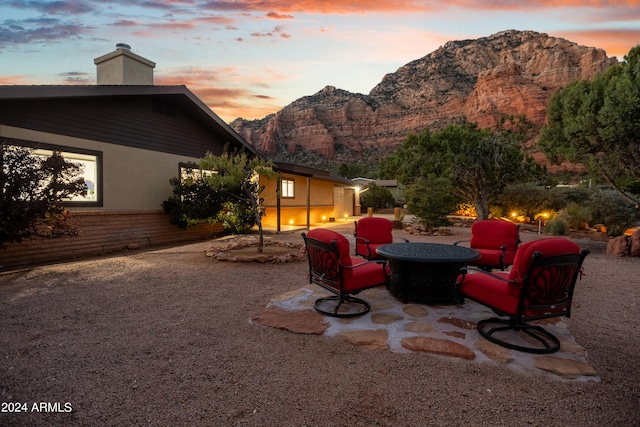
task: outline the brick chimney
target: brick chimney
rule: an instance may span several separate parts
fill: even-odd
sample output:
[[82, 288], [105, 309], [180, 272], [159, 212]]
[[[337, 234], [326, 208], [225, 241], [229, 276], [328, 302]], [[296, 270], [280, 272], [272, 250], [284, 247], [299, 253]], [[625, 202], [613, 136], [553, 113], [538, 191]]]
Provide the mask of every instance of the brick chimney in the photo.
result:
[[115, 51], [94, 59], [94, 63], [97, 67], [97, 85], [153, 85], [153, 70], [156, 64], [130, 51], [131, 47], [123, 43], [117, 43]]

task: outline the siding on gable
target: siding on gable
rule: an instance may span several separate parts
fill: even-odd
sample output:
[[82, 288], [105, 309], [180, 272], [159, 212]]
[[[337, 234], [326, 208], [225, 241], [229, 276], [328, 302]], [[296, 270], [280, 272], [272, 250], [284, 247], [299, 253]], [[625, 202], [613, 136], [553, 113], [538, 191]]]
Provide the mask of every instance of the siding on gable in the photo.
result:
[[175, 117], [153, 112], [153, 96], [65, 98], [55, 98], [23, 100], [0, 100], [0, 124], [86, 139], [199, 158], [209, 151], [217, 155], [221, 154], [226, 141], [185, 111], [180, 96], [159, 96], [155, 98], [174, 105]]

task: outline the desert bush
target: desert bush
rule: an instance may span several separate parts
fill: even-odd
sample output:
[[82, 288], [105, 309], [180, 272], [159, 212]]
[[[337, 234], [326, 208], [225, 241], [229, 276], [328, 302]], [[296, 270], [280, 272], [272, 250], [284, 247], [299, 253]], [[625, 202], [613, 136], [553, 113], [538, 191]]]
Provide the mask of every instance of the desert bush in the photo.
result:
[[406, 196], [409, 212], [415, 215], [427, 229], [440, 226], [445, 226], [451, 224], [447, 217], [452, 212], [455, 210], [460, 200], [455, 194], [449, 180], [445, 178], [431, 178], [421, 178], [413, 185], [407, 189]]
[[607, 234], [611, 236], [619, 236], [628, 228], [634, 227], [640, 220], [640, 210], [621, 195], [617, 192], [612, 190], [603, 190], [593, 193], [590, 200], [593, 216], [593, 221], [604, 224], [607, 229]]
[[546, 224], [544, 229], [546, 233], [556, 236], [565, 235], [567, 231], [567, 224], [563, 219], [559, 218], [550, 219]]
[[211, 222], [215, 222], [217, 213], [222, 209], [226, 197], [224, 197], [220, 190], [212, 188], [200, 177], [195, 177], [182, 181], [178, 178], [173, 177], [170, 182], [173, 188], [173, 195], [168, 199], [162, 203], [163, 210], [170, 215], [170, 222], [182, 229], [186, 229], [190, 226], [200, 223]]
[[361, 207], [366, 208], [370, 207], [375, 209], [391, 207], [395, 205], [395, 199], [391, 193], [387, 188], [381, 187], [372, 182], [367, 186], [368, 190], [361, 193], [360, 198]]
[[251, 205], [239, 201], [235, 202], [228, 201], [223, 204], [222, 209], [216, 214], [216, 219], [222, 223], [225, 229], [233, 234], [246, 234], [252, 229], [256, 222], [254, 212]]
[[543, 186], [533, 183], [525, 183], [523, 184], [509, 185], [497, 196], [496, 210], [500, 210], [501, 214], [505, 215], [511, 212], [517, 212], [519, 216], [523, 216], [532, 220], [538, 216], [542, 211], [548, 211], [552, 209], [552, 201], [550, 191]]
[[571, 203], [576, 203], [583, 206], [587, 206], [589, 198], [594, 192], [594, 190], [584, 187], [554, 187], [549, 189], [548, 194], [552, 210], [559, 211], [567, 207]]
[[584, 224], [588, 224], [592, 218], [591, 209], [587, 206], [579, 204], [575, 202], [569, 202], [563, 210], [562, 208], [558, 214], [558, 218], [564, 220], [570, 228], [575, 229], [579, 229], [583, 228]]

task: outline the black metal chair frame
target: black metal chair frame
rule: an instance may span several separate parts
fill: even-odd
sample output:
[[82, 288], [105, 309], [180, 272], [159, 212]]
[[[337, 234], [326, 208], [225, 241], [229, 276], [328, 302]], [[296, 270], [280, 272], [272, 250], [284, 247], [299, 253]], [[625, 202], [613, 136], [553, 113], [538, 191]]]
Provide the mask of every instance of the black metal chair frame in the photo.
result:
[[[328, 243], [309, 237], [305, 233], [301, 233], [305, 243], [309, 267], [309, 283], [314, 283], [329, 291], [335, 295], [317, 299], [314, 304], [315, 310], [323, 314], [333, 317], [346, 318], [360, 316], [370, 312], [370, 304], [364, 299], [352, 296], [362, 290], [387, 284], [388, 280], [384, 282], [372, 284], [359, 289], [355, 292], [348, 292], [343, 289], [343, 276], [346, 269], [354, 269], [367, 264], [381, 264], [374, 261], [368, 261], [352, 266], [347, 266], [340, 262], [340, 254], [335, 240]], [[340, 312], [340, 308], [345, 304], [351, 304], [357, 311]], [[329, 310], [322, 308], [327, 303], [331, 303], [334, 307]], [[385, 264], [381, 265], [386, 278]]]
[[[367, 239], [362, 237], [358, 237], [357, 232], [358, 225], [358, 221], [354, 221], [355, 231], [354, 229], [355, 247], [355, 256], [361, 256], [370, 261], [375, 260], [379, 262], [384, 262], [384, 259], [375, 258], [375, 257], [370, 248], [370, 244], [371, 242]], [[358, 252], [358, 242], [364, 242], [366, 246], [367, 250], [366, 254]], [[411, 242], [407, 239], [402, 237], [393, 236], [392, 242], [387, 243], [393, 243], [393, 241], [400, 241], [403, 243], [407, 243]]]
[[[584, 249], [579, 253], [544, 257], [542, 253], [538, 251], [534, 253], [522, 283], [516, 315], [503, 312], [484, 301], [464, 295], [473, 300], [492, 309], [497, 315], [508, 318], [494, 317], [477, 322], [477, 331], [487, 340], [503, 347], [529, 353], [540, 354], [554, 353], [560, 349], [560, 341], [556, 336], [542, 327], [528, 322], [555, 317], [570, 317], [573, 294], [577, 278], [582, 272], [583, 261], [590, 251]], [[494, 334], [511, 330], [525, 333], [539, 343], [539, 346], [523, 346], [498, 338]], [[562, 300], [555, 300], [547, 303], [527, 304], [526, 299], [537, 292], [543, 294], [550, 285], [553, 291], [566, 293], [566, 297]], [[468, 269], [476, 270], [480, 274], [487, 274], [494, 277], [498, 280], [506, 280], [501, 277], [479, 268], [467, 267], [463, 269], [463, 276], [458, 285], [462, 283]], [[553, 310], [549, 312], [531, 316], [525, 315], [526, 309], [539, 310]], [[539, 288], [535, 283], [536, 279], [552, 281]], [[546, 270], [548, 274], [544, 275], [539, 273]]]

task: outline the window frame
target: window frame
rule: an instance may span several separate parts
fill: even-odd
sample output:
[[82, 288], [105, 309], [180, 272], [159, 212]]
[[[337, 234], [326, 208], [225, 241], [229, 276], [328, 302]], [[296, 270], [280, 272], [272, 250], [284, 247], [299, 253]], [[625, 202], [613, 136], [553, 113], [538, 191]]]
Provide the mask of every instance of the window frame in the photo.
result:
[[41, 149], [42, 150], [55, 151], [96, 157], [96, 168], [95, 196], [95, 200], [62, 200], [61, 202], [64, 207], [103, 207], [103, 189], [104, 185], [103, 174], [103, 152], [81, 148], [54, 144], [31, 141], [2, 137], [2, 144], [26, 147], [35, 150]]
[[[281, 179], [280, 189], [282, 198], [292, 199], [295, 198], [295, 180], [293, 179]], [[286, 192], [285, 189], [285, 182], [286, 184]]]

